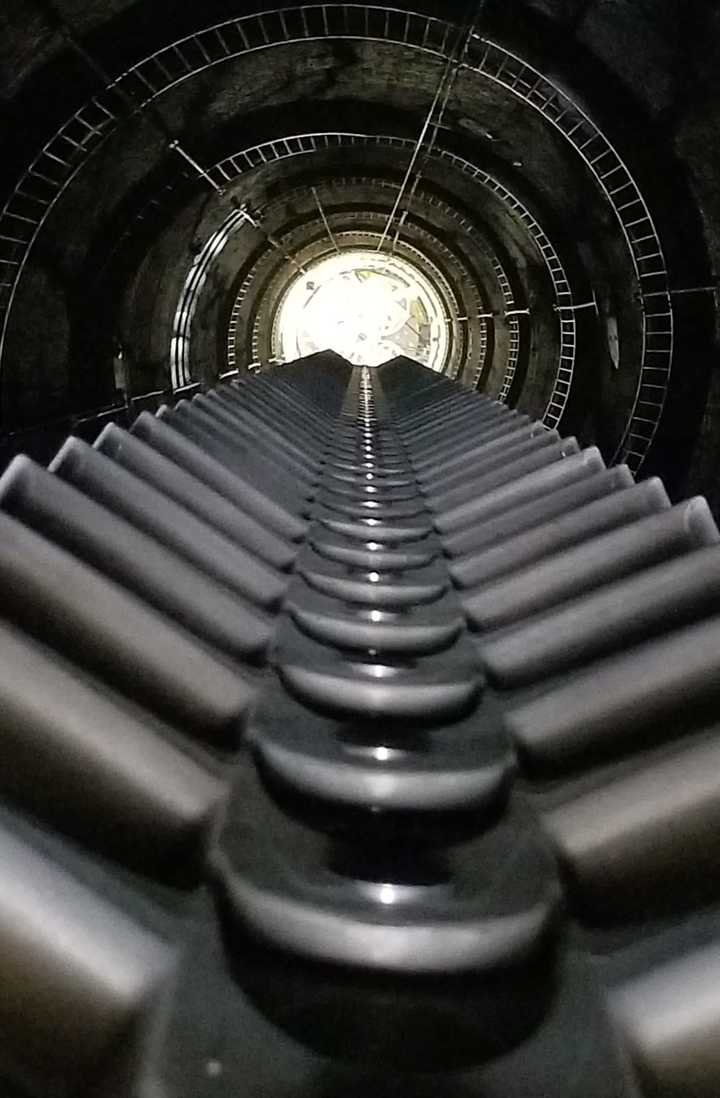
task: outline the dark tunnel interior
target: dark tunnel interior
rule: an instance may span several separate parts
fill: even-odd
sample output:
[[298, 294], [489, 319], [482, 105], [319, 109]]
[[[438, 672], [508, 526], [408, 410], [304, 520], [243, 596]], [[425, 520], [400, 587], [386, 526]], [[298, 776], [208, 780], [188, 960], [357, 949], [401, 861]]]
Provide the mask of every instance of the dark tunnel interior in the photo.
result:
[[[720, 199], [717, 168], [720, 12], [705, 0], [549, 0], [380, 6], [290, 4], [280, 10], [219, 1], [185, 8], [167, 1], [4, 0], [0, 48], [2, 113], [2, 422], [7, 454], [31, 443], [43, 423], [91, 414], [115, 403], [288, 359], [281, 329], [326, 312], [344, 286], [330, 259], [341, 247], [360, 265], [378, 246], [443, 74], [447, 78], [411, 182], [382, 249], [397, 269], [365, 273], [369, 324], [376, 323], [382, 288], [406, 307], [398, 349], [600, 448], [608, 460], [628, 460], [634, 472], [662, 474], [674, 496], [701, 491], [715, 504], [719, 435], [716, 421], [717, 299]], [[286, 297], [297, 276], [328, 260], [313, 291]], [[321, 328], [304, 336], [302, 352], [341, 337]], [[412, 271], [421, 272], [416, 297], [400, 293]]]
[[718, 1098], [720, 1087], [720, 5], [714, 0], [198, 0], [0, 0], [0, 1098]]

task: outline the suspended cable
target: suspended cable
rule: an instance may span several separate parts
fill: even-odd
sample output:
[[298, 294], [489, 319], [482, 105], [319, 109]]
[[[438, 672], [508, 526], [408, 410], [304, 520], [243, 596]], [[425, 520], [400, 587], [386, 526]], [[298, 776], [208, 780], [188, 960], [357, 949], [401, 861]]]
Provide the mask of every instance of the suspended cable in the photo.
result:
[[184, 150], [179, 141], [175, 139], [170, 142], [168, 147], [173, 151], [177, 152], [187, 163], [193, 167], [200, 177], [210, 184], [219, 194], [224, 193], [222, 189], [191, 155]]
[[329, 239], [338, 255], [340, 254], [340, 249], [329, 225], [326, 215], [315, 187], [312, 187], [311, 189]]
[[[448, 56], [429, 110], [420, 133], [394, 204], [377, 247], [378, 252], [382, 249], [407, 192], [410, 186], [410, 203], [416, 192], [422, 174], [420, 170], [413, 181], [413, 173], [422, 154], [424, 162], [432, 151], [456, 77], [465, 58], [477, 23], [485, 4], [485, 0], [481, 0], [479, 7], [473, 6], [475, 14], [469, 17], [459, 29], [455, 44]], [[404, 223], [407, 216], [407, 209], [401, 217], [400, 226], [393, 242], [393, 251], [396, 245], [400, 229]], [[424, 148], [426, 138], [432, 126], [432, 136], [428, 145]], [[437, 112], [437, 119], [433, 123]]]

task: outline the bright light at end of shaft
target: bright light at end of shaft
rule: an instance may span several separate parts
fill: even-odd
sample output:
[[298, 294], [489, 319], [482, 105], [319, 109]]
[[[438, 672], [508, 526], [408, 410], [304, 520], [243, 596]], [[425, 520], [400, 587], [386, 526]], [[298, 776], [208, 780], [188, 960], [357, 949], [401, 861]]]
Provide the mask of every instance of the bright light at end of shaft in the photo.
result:
[[279, 306], [274, 323], [273, 354], [281, 361], [289, 361], [327, 349], [333, 350], [355, 365], [377, 366], [400, 355], [408, 356], [436, 371], [444, 370], [449, 350], [449, 333], [442, 299], [430, 280], [415, 266], [403, 258], [373, 251], [348, 249], [308, 265], [306, 272], [292, 280]]

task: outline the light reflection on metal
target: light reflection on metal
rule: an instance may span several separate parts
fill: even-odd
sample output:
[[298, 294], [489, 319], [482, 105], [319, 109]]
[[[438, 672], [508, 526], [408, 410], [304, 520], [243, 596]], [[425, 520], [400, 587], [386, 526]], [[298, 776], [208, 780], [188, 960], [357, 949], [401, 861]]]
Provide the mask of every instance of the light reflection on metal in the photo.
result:
[[187, 163], [191, 165], [198, 175], [206, 181], [218, 194], [223, 195], [223, 189], [208, 173], [190, 154], [185, 151], [178, 140], [174, 140], [169, 143], [169, 149], [178, 153]]
[[216, 232], [211, 235], [193, 260], [182, 290], [174, 318], [170, 347], [170, 377], [173, 390], [177, 389], [191, 381], [190, 353], [190, 335], [192, 323], [201, 291], [205, 284], [211, 263], [220, 254], [230, 236], [245, 222], [244, 210], [233, 211]]
[[597, 316], [599, 313], [597, 298], [594, 290], [590, 301], [574, 304], [554, 304], [553, 309], [557, 312], [565, 311], [574, 312], [586, 309], [594, 309]]
[[[673, 296], [700, 293], [711, 293], [716, 296], [720, 293], [720, 284], [709, 285], [694, 287], [673, 289], [669, 290], [669, 296]], [[643, 297], [648, 297], [665, 296], [662, 291], [645, 293]]]
[[605, 318], [606, 339], [610, 356], [614, 369], [619, 369], [620, 363], [620, 355], [619, 332], [617, 317], [609, 313]]
[[317, 205], [318, 209], [329, 239], [335, 251], [340, 255], [340, 249], [330, 227], [316, 188], [312, 187], [311, 189]]
[[[245, 224], [249, 224], [262, 233], [271, 245], [282, 254], [283, 258], [301, 274], [305, 274], [305, 268], [288, 255], [274, 238], [264, 230], [260, 221], [243, 205], [233, 210], [218, 229], [211, 235], [194, 258], [182, 289], [174, 318], [170, 346], [170, 377], [173, 390], [191, 382], [190, 344], [192, 324], [201, 292], [206, 282], [211, 264], [222, 252], [231, 236]], [[252, 369], [256, 364], [251, 362], [247, 369]]]

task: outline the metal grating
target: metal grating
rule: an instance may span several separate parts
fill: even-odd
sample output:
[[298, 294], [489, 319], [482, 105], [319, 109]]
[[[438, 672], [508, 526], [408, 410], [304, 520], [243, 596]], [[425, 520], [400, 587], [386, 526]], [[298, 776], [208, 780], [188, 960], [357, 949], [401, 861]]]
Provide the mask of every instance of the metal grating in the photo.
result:
[[[355, 4], [313, 4], [247, 16], [217, 25], [173, 43], [135, 65], [84, 106], [50, 139], [18, 184], [0, 216], [0, 362], [3, 353], [9, 313], [28, 254], [54, 204], [95, 149], [105, 140], [132, 103], [140, 110], [170, 88], [212, 66], [253, 51], [291, 42], [329, 38], [355, 38], [393, 42], [445, 57], [453, 26], [445, 21], [417, 13]], [[501, 85], [543, 115], [577, 151], [614, 210], [635, 268], [643, 310], [643, 349], [634, 404], [616, 459], [626, 460], [636, 472], [643, 463], [662, 414], [672, 363], [674, 331], [673, 311], [662, 247], [648, 207], [625, 163], [605, 137], [577, 104], [542, 74], [499, 45], [475, 35], [465, 68]], [[662, 310], [666, 345], [649, 346], [646, 313]], [[565, 399], [561, 387], [557, 387], [547, 413], [558, 420]]]

